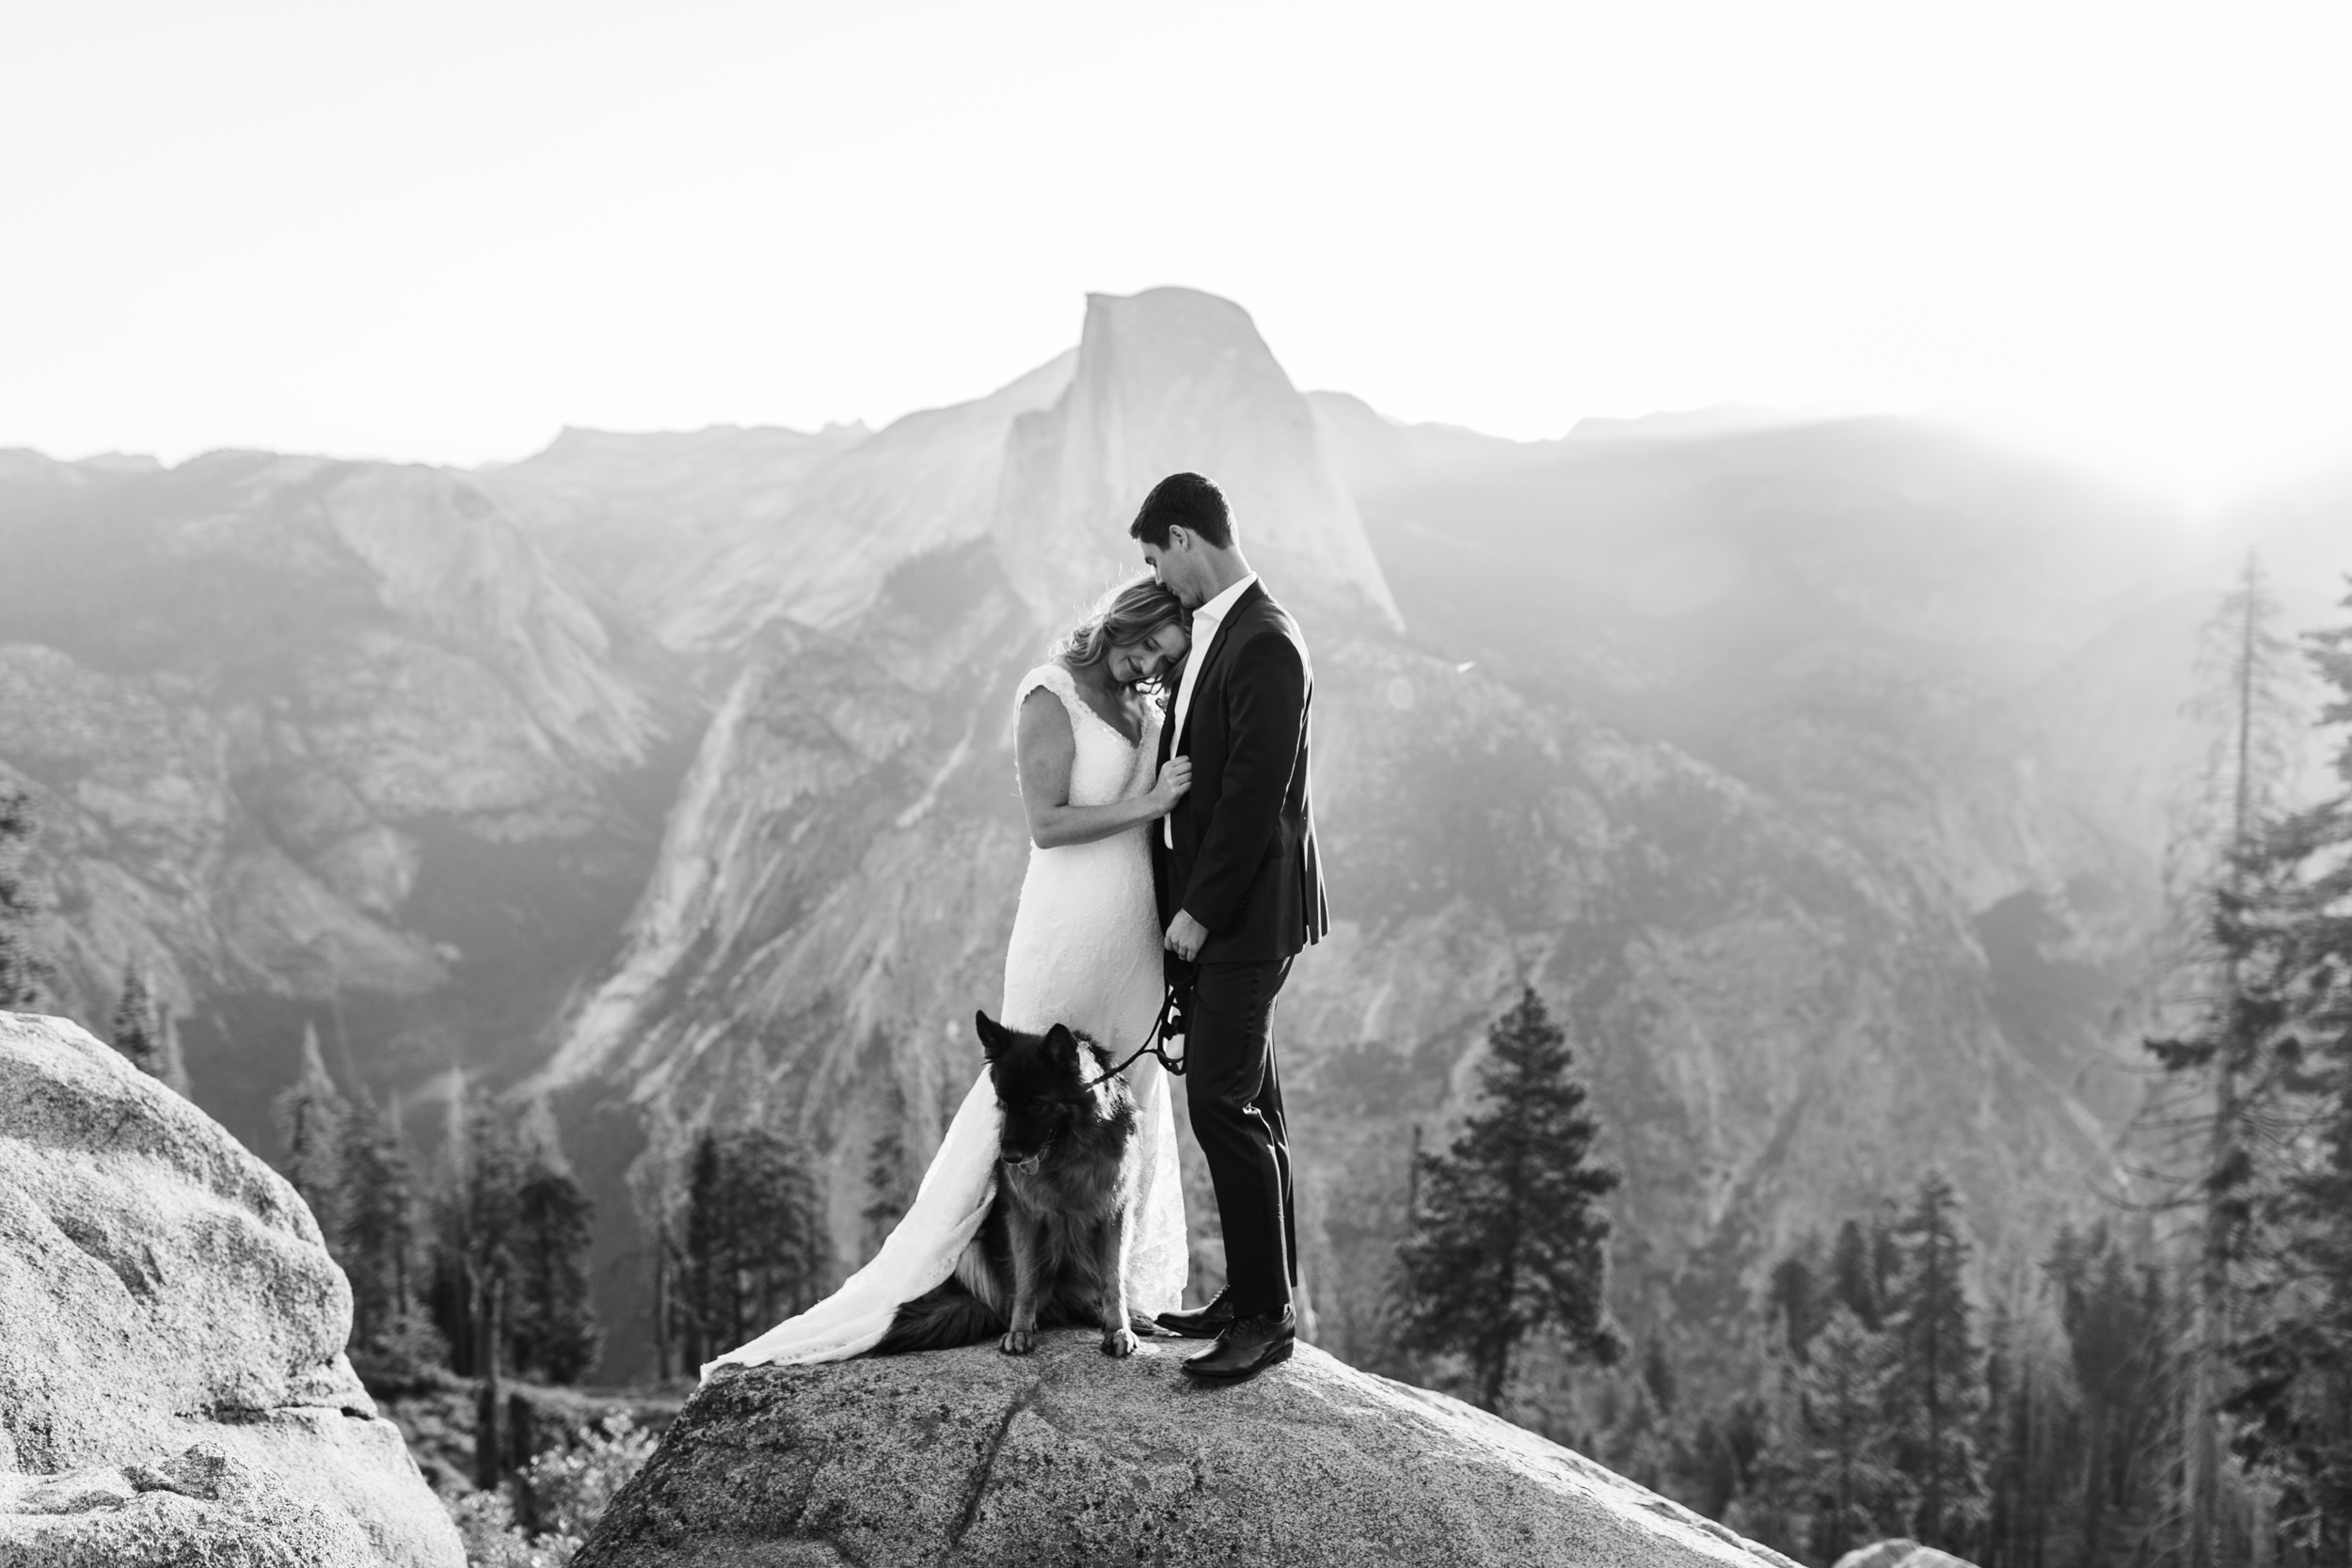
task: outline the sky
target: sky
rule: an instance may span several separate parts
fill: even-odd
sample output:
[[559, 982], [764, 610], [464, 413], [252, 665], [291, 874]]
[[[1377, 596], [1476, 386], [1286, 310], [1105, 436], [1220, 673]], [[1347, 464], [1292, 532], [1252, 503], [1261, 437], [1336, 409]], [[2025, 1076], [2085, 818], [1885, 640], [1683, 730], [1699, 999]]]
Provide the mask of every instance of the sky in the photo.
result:
[[465, 464], [524, 456], [566, 424], [627, 430], [887, 419], [982, 394], [1075, 342], [1087, 294], [1183, 283], [1239, 301], [1300, 387], [1350, 389], [1390, 414], [1538, 439], [1581, 420], [1741, 402], [1804, 410], [1926, 412], [1984, 423], [2186, 497], [2214, 498], [2352, 448], [2352, 6], [1999, 4], [1289, 4], [512, 3], [19, 2], [0, 24], [0, 447], [187, 455], [224, 445]]

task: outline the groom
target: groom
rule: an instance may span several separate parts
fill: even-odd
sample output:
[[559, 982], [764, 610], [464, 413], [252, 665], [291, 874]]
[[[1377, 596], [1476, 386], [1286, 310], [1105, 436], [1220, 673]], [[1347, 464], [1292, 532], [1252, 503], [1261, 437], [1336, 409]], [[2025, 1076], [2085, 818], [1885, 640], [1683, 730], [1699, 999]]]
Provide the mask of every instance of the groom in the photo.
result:
[[1298, 625], [1268, 595], [1240, 550], [1224, 495], [1200, 474], [1174, 473], [1153, 486], [1129, 530], [1159, 581], [1193, 612], [1192, 648], [1161, 737], [1159, 762], [1188, 754], [1194, 766], [1191, 786], [1153, 837], [1155, 877], [1172, 971], [1196, 968], [1184, 1055], [1190, 1119], [1212, 1176], [1227, 1256], [1227, 1286], [1200, 1312], [1162, 1314], [1160, 1323], [1182, 1335], [1216, 1338], [1215, 1346], [1185, 1360], [1184, 1370], [1205, 1380], [1241, 1381], [1289, 1357], [1295, 1337], [1292, 1292], [1296, 1276], [1296, 1244], [1285, 1120], [1268, 1023], [1294, 957], [1328, 929], [1308, 786], [1312, 670]]

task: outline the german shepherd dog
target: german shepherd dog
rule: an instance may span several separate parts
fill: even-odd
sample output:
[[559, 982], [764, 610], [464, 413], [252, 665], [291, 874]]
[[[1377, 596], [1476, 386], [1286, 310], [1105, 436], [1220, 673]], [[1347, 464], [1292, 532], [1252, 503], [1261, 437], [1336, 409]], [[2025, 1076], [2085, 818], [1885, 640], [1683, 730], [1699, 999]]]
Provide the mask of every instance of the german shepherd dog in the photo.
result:
[[977, 1235], [942, 1286], [900, 1307], [873, 1355], [960, 1347], [995, 1337], [1004, 1354], [1029, 1354], [1041, 1327], [1100, 1325], [1104, 1354], [1125, 1358], [1136, 1349], [1136, 1327], [1157, 1331], [1127, 1309], [1123, 1260], [1140, 1180], [1135, 1147], [1139, 1110], [1131, 1089], [1120, 1076], [1104, 1078], [1111, 1060], [1094, 1041], [1057, 1023], [1042, 1036], [1007, 1029], [982, 1013], [976, 1015], [977, 1033], [1003, 1113], [996, 1191]]

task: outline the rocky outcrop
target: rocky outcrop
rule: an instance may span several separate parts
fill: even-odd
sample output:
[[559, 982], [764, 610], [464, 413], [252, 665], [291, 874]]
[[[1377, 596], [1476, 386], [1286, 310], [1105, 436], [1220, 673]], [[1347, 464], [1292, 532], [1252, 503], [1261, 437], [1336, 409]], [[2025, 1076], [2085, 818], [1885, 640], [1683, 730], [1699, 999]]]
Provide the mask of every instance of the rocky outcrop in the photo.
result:
[[1218, 1389], [1190, 1386], [1178, 1368], [1184, 1343], [1150, 1340], [1127, 1362], [1105, 1360], [1087, 1334], [1051, 1334], [1034, 1358], [1006, 1358], [991, 1345], [948, 1353], [735, 1373], [703, 1389], [688, 1406], [644, 1469], [619, 1494], [576, 1562], [578, 1568], [855, 1562], [1040, 1567], [1113, 1562], [1323, 1568], [1572, 1564], [1579, 1568], [1793, 1567], [1786, 1560], [1565, 1449], [1451, 1399], [1359, 1372], [1311, 1348], [1249, 1384]]
[[454, 1528], [342, 1356], [352, 1309], [349, 1288], [295, 1191], [202, 1113], [65, 1020], [0, 1012], [0, 1563], [381, 1562], [406, 1568], [454, 1568], [464, 1558]]
[[47, 1478], [0, 1477], [0, 1568], [180, 1568], [191, 1562], [253, 1568], [373, 1568], [382, 1561], [370, 1539], [350, 1517], [294, 1493], [278, 1474], [240, 1459], [216, 1443], [203, 1442], [164, 1465], [103, 1467]]

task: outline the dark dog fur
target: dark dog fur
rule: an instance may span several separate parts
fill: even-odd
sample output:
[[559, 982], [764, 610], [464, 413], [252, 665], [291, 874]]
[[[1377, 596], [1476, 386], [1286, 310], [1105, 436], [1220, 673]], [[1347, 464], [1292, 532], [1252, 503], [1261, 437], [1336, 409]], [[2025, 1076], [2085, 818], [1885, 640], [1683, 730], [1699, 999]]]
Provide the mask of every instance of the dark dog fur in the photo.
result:
[[1004, 1115], [995, 1196], [975, 1241], [941, 1287], [901, 1307], [873, 1354], [951, 1348], [996, 1338], [1006, 1354], [1028, 1354], [1041, 1327], [1099, 1324], [1104, 1354], [1130, 1355], [1137, 1344], [1125, 1296], [1123, 1257], [1140, 1179], [1135, 1156], [1138, 1107], [1124, 1079], [1114, 1077], [1089, 1089], [1084, 1085], [1112, 1065], [1100, 1047], [1058, 1023], [1042, 1036], [1008, 1030], [982, 1013], [976, 1016], [978, 1035]]

